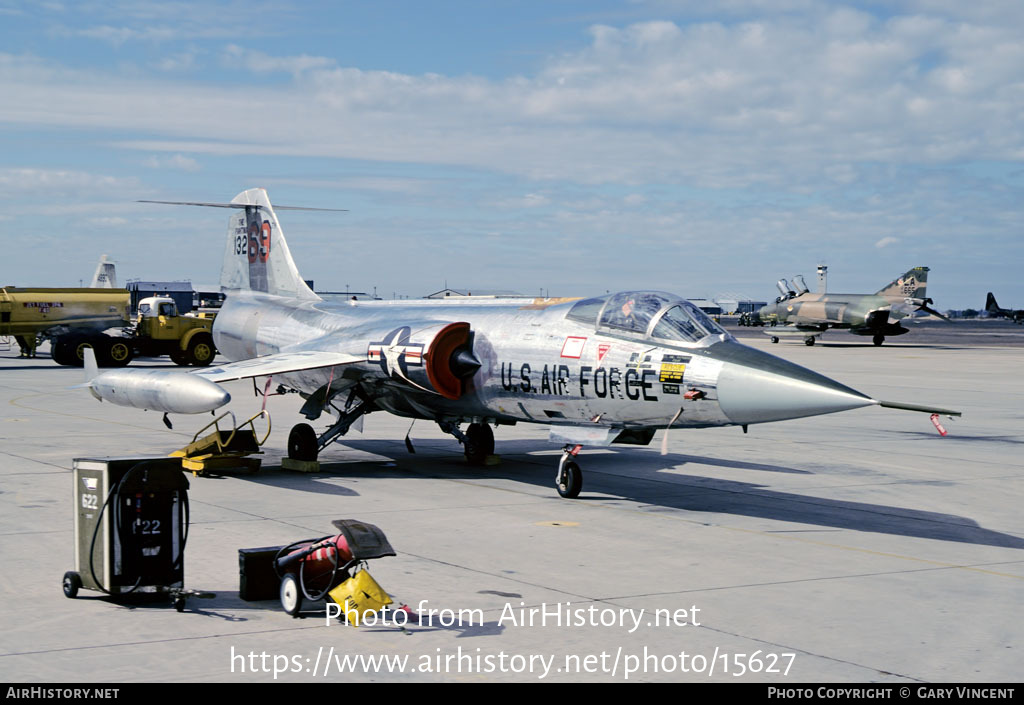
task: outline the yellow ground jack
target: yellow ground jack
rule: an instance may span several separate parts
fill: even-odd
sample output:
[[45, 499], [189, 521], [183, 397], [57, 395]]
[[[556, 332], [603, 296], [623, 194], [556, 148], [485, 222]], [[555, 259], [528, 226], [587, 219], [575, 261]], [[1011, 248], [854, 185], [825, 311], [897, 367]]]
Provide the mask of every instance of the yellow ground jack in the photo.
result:
[[[238, 425], [232, 412], [226, 412], [196, 432], [191, 443], [182, 448], [171, 453], [169, 457], [181, 457], [183, 470], [191, 471], [194, 476], [204, 475], [211, 470], [219, 470], [241, 468], [253, 473], [257, 472], [261, 465], [261, 459], [248, 456], [262, 454], [261, 447], [266, 441], [271, 431], [270, 415], [265, 409]], [[267, 425], [265, 434], [259, 439], [254, 422], [261, 417], [265, 418]], [[231, 430], [222, 430], [218, 424], [229, 415], [231, 418]], [[213, 431], [204, 435], [212, 426]]]

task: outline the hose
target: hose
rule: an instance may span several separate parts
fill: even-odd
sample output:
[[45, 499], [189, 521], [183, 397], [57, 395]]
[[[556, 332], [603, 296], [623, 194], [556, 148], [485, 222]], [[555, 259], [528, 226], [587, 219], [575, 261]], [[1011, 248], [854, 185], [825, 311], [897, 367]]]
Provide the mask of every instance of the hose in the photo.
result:
[[[110, 489], [98, 515], [90, 544], [89, 557], [89, 570], [94, 583], [103, 594], [114, 595], [98, 579], [95, 572], [94, 561], [95, 544], [105, 511], [113, 498], [120, 497], [121, 489], [125, 482], [132, 474], [143, 466], [146, 462], [142, 462], [135, 465], [124, 474], [115, 486]], [[172, 567], [172, 571], [176, 571], [181, 568], [183, 564], [184, 552], [189, 530], [190, 518], [190, 511], [187, 491], [181, 495], [181, 505], [185, 519], [181, 524], [181, 530], [178, 557]], [[117, 541], [120, 545], [122, 539], [121, 504], [116, 503], [113, 518]], [[128, 590], [116, 594], [131, 594], [140, 587], [142, 579], [141, 572], [134, 585]]]

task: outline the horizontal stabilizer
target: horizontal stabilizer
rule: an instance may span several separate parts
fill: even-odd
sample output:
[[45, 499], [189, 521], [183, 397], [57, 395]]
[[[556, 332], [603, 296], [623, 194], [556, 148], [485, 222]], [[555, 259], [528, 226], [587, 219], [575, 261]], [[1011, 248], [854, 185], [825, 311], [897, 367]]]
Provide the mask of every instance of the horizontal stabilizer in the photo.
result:
[[[223, 203], [201, 202], [182, 202], [149, 200], [138, 200], [139, 203], [147, 203], [171, 205], [178, 205], [208, 207], [225, 208], [244, 209], [250, 207], [260, 208], [260, 205], [252, 205], [241, 203]], [[272, 209], [280, 210], [313, 211], [324, 212], [347, 212], [347, 209], [335, 209], [274, 205]]]

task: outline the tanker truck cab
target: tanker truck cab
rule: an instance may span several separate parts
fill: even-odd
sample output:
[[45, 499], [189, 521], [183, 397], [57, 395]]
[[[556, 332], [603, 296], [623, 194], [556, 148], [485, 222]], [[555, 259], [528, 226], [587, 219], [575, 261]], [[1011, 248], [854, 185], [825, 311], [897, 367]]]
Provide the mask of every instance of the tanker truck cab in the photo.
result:
[[136, 346], [140, 355], [149, 356], [168, 355], [178, 365], [206, 366], [212, 362], [216, 354], [212, 333], [213, 319], [179, 314], [174, 300], [169, 297], [146, 297], [139, 301], [135, 332]]
[[172, 318], [178, 316], [176, 305], [173, 299], [166, 297], [148, 297], [143, 299], [139, 302], [138, 311], [139, 319], [146, 318], [157, 318], [161, 317]]

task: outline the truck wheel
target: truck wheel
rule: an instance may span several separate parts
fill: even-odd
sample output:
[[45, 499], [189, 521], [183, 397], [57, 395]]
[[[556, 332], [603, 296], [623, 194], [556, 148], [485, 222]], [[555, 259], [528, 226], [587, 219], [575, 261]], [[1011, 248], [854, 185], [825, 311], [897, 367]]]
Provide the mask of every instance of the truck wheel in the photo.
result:
[[107, 358], [110, 366], [117, 367], [122, 367], [126, 366], [132, 361], [134, 352], [132, 346], [127, 340], [119, 338], [113, 338], [109, 343], [107, 353]]
[[[97, 348], [94, 344], [94, 340], [85, 336], [73, 336], [68, 344], [69, 356], [69, 365], [83, 368], [84, 362], [84, 350], [90, 347]], [[97, 356], [97, 362], [99, 363], [100, 356]]]
[[57, 364], [65, 366], [71, 365], [70, 354], [69, 341], [67, 336], [61, 336], [51, 341], [51, 357]]
[[168, 354], [170, 358], [176, 365], [182, 366], [186, 366], [190, 364], [190, 359], [186, 351], [174, 350]]
[[197, 366], [208, 366], [213, 360], [216, 354], [216, 350], [212, 338], [208, 333], [198, 334], [188, 343], [187, 354], [190, 364]]

